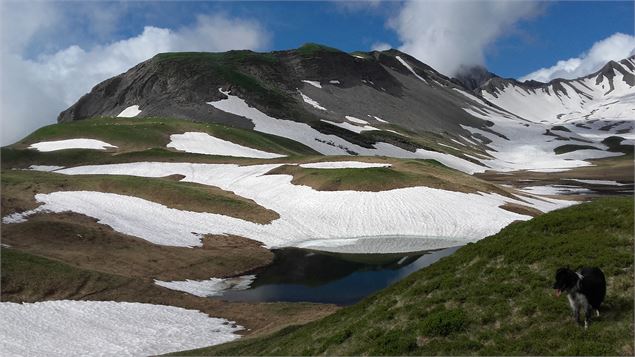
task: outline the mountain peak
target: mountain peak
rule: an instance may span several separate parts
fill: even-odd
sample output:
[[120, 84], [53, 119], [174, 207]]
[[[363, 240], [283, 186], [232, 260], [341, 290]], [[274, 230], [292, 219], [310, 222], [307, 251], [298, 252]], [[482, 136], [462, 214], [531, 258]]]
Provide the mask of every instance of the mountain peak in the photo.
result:
[[474, 90], [479, 88], [491, 79], [500, 77], [489, 71], [484, 67], [480, 65], [475, 66], [462, 66], [454, 77], [454, 79], [464, 86], [466, 88], [470, 90]]

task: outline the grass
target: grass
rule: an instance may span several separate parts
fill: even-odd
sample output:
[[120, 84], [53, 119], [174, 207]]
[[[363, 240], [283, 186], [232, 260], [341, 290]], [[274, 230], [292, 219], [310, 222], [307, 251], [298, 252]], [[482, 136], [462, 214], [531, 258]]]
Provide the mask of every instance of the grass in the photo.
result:
[[[426, 160], [383, 158], [358, 158], [357, 161], [364, 161], [376, 163], [389, 163], [391, 167], [327, 169], [302, 168], [298, 165], [283, 165], [269, 172], [269, 174], [287, 174], [293, 176], [292, 183], [298, 185], [306, 185], [321, 191], [355, 190], [362, 191], [381, 191], [409, 187], [422, 186], [460, 192], [496, 192], [502, 195], [509, 196], [502, 188], [449, 168], [434, 160]], [[329, 157], [328, 159], [310, 160], [305, 161], [326, 161], [351, 160], [346, 157]]]
[[[131, 278], [92, 270], [88, 267], [69, 264], [57, 260], [23, 252], [12, 248], [2, 248], [1, 252], [2, 290], [1, 301], [28, 302], [65, 299], [107, 301], [125, 301], [175, 306], [200, 311], [211, 316], [222, 317], [246, 327], [245, 334], [260, 334], [273, 332], [292, 323], [304, 323], [318, 319], [333, 312], [338, 308], [332, 305], [303, 303], [235, 303], [198, 297], [156, 286], [151, 279], [135, 277]], [[169, 266], [170, 262], [166, 262], [165, 266]]]
[[81, 298], [83, 295], [128, 283], [130, 279], [115, 275], [79, 269], [57, 261], [18, 251], [14, 249], [4, 247], [0, 250], [1, 258], [1, 269], [2, 301], [26, 301], [33, 301], [70, 298]]
[[1, 175], [2, 201], [2, 212], [3, 216], [9, 213], [35, 208], [37, 204], [33, 198], [36, 193], [47, 193], [59, 191], [91, 191], [106, 192], [137, 197], [163, 204], [171, 208], [190, 211], [216, 213], [265, 224], [279, 218], [278, 214], [261, 206], [250, 200], [218, 188], [194, 183], [179, 182], [172, 178], [150, 178], [130, 176], [102, 175], [66, 175], [44, 172], [16, 170], [4, 170]]
[[237, 50], [220, 53], [200, 52], [181, 52], [161, 53], [155, 56], [154, 60], [158, 62], [187, 61], [195, 63], [202, 61], [225, 63], [263, 63], [274, 64], [279, 63], [279, 59], [271, 53], [260, 53], [247, 50]]
[[194, 73], [204, 73], [214, 79], [235, 85], [251, 95], [259, 103], [268, 108], [279, 109], [289, 108], [295, 101], [292, 97], [274, 86], [268, 85], [248, 73], [247, 68], [253, 66], [261, 67], [278, 65], [279, 60], [273, 53], [259, 53], [248, 51], [231, 51], [224, 53], [208, 53], [200, 52], [168, 53], [160, 54], [154, 57], [153, 62], [159, 67], [159, 71], [170, 71], [177, 67], [187, 75]]
[[579, 150], [583, 150], [587, 149], [592, 150], [598, 150], [598, 147], [587, 145], [567, 144], [565, 145], [559, 146], [554, 149], [554, 152], [558, 155], [567, 153]]
[[257, 132], [250, 130], [229, 127], [217, 124], [194, 122], [169, 118], [136, 118], [132, 119], [103, 117], [46, 126], [39, 129], [14, 145], [14, 148], [23, 149], [36, 142], [76, 138], [90, 138], [104, 141], [119, 147], [118, 152], [125, 151], [137, 151], [152, 148], [164, 148], [170, 141], [170, 135], [179, 134], [190, 131], [207, 133], [213, 136], [245, 146], [261, 150], [287, 155], [296, 155], [317, 154], [315, 151], [302, 144], [292, 140], [274, 135]]
[[611, 136], [604, 139], [602, 143], [608, 146], [610, 148], [607, 150], [614, 152], [620, 152], [632, 155], [634, 151], [634, 145], [629, 145], [621, 144], [622, 141], [624, 141], [624, 138], [619, 136]]
[[322, 52], [332, 52], [334, 53], [339, 52], [343, 52], [338, 49], [319, 44], [315, 43], [307, 43], [293, 51], [305, 57], [313, 57], [317, 55]]
[[[411, 275], [403, 280], [355, 305], [345, 308], [326, 318], [300, 327], [290, 327], [270, 336], [242, 340], [218, 346], [186, 352], [187, 355], [499, 355], [633, 355], [633, 198], [606, 198], [545, 214], [526, 222], [514, 223], [495, 235], [459, 249], [455, 254]], [[601, 309], [601, 317], [593, 321], [586, 331], [572, 321], [566, 297], [556, 298], [550, 288], [555, 270], [565, 264], [573, 268], [583, 265], [600, 267], [608, 277], [607, 297]]]

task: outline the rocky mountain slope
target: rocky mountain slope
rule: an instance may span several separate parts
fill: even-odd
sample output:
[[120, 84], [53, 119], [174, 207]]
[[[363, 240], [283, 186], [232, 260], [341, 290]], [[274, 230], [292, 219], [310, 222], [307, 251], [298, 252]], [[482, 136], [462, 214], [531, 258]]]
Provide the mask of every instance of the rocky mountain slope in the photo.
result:
[[635, 59], [609, 63], [597, 73], [574, 80], [555, 80], [549, 83], [525, 82], [503, 79], [481, 68], [467, 70], [455, 79], [447, 78], [414, 58], [396, 50], [347, 53], [319, 45], [309, 44], [294, 50], [260, 53], [248, 51], [232, 51], [225, 53], [174, 53], [160, 54], [122, 74], [100, 84], [59, 116], [60, 123], [98, 116], [174, 117], [197, 121], [220, 123], [286, 137], [308, 146], [320, 153], [330, 155], [372, 155], [436, 159], [451, 167], [470, 173], [489, 170], [510, 171], [527, 169], [551, 171], [590, 165], [584, 160], [616, 156], [632, 152], [634, 141], [632, 99], [635, 94]]

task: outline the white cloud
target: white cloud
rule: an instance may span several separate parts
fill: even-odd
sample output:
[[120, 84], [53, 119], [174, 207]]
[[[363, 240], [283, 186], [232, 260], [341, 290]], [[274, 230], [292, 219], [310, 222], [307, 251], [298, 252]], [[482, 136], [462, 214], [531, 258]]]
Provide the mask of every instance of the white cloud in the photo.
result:
[[[46, 14], [56, 14], [55, 22], [74, 21], [64, 16], [48, 3], [38, 3], [37, 10], [31, 13], [28, 19], [18, 17], [15, 21], [9, 21], [12, 16], [22, 14], [25, 10], [3, 4], [2, 20], [14, 23], [24, 29], [19, 38], [11, 38], [14, 31], [8, 33], [9, 25], [3, 25], [0, 98], [1, 97], [0, 115], [2, 119], [2, 132], [0, 138], [2, 146], [14, 142], [40, 126], [54, 123], [59, 112], [72, 104], [99, 82], [122, 72], [160, 52], [179, 51], [226, 51], [232, 49], [264, 49], [270, 44], [270, 36], [257, 22], [220, 15], [209, 16], [199, 15], [194, 25], [173, 30], [148, 26], [138, 35], [127, 39], [86, 48], [74, 45], [50, 54], [40, 55], [32, 59], [26, 58], [24, 53], [38, 32], [49, 32], [56, 27], [54, 22], [47, 20]], [[20, 25], [24, 20], [29, 23]], [[38, 27], [33, 24], [43, 24]]]
[[543, 82], [548, 82], [553, 79], [558, 78], [572, 79], [584, 76], [592, 73], [598, 70], [611, 60], [621, 60], [633, 54], [635, 50], [635, 36], [620, 33], [616, 33], [595, 43], [589, 50], [577, 57], [559, 61], [553, 66], [546, 68], [542, 68], [525, 76], [520, 79], [522, 81], [531, 79]]
[[463, 65], [483, 65], [486, 50], [498, 39], [510, 32], [518, 21], [529, 18], [537, 14], [543, 7], [539, 2], [523, 1], [441, 1], [437, 2], [412, 0], [405, 3], [398, 14], [389, 20], [389, 24], [397, 33], [402, 43], [400, 50], [409, 54], [447, 75], [451, 75]]
[[383, 51], [391, 49], [393, 47], [389, 44], [384, 42], [376, 42], [371, 45], [371, 50], [374, 51]]

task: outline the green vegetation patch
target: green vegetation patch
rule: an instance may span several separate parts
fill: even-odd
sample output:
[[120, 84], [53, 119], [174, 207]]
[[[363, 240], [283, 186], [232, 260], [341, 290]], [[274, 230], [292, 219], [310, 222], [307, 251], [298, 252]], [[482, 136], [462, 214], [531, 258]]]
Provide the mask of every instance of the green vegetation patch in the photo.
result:
[[[463, 247], [454, 254], [409, 276], [401, 281], [353, 306], [347, 307], [328, 317], [301, 327], [287, 329], [263, 338], [246, 339], [228, 344], [187, 352], [188, 355], [507, 355], [634, 355], [633, 311], [633, 203], [633, 198], [605, 198], [545, 214], [528, 221], [513, 223], [495, 235]], [[556, 268], [567, 265], [573, 268], [583, 265], [600, 267], [606, 275], [608, 283], [607, 297], [601, 309], [601, 316], [593, 321], [587, 330], [574, 323], [565, 297], [556, 298], [551, 288]]]
[[220, 80], [237, 86], [254, 96], [257, 102], [269, 108], [282, 109], [294, 104], [295, 100], [289, 95], [275, 87], [266, 84], [250, 74], [246, 69], [253, 66], [258, 67], [279, 65], [279, 60], [273, 53], [258, 53], [250, 51], [230, 51], [223, 53], [189, 52], [181, 53], [165, 53], [155, 56], [153, 60], [155, 64], [168, 70], [174, 67], [184, 71], [185, 75], [192, 73], [203, 73], [211, 76], [216, 80]]
[[563, 126], [559, 125], [556, 126], [554, 126], [550, 129], [556, 131], [560, 130], [559, 131], [571, 132], [572, 131], [567, 128]]
[[[105, 141], [118, 147], [117, 152], [143, 150], [151, 148], [165, 148], [170, 141], [170, 135], [188, 132], [203, 132], [216, 137], [255, 149], [287, 155], [318, 154], [315, 151], [302, 144], [287, 138], [258, 132], [251, 130], [229, 127], [217, 124], [205, 123], [200, 123], [170, 118], [120, 118], [102, 117], [66, 123], [55, 124], [40, 128], [13, 146], [18, 149], [24, 149], [35, 142], [80, 138], [90, 138]], [[70, 150], [62, 150], [57, 152], [65, 152]]]
[[[408, 187], [422, 186], [460, 192], [495, 192], [505, 196], [511, 196], [503, 188], [447, 167], [435, 160], [382, 158], [374, 158], [363, 157], [355, 160], [360, 162], [389, 163], [390, 167], [352, 168], [330, 169], [304, 168], [297, 165], [284, 165], [272, 170], [267, 174], [285, 174], [293, 176], [292, 184], [309, 186], [317, 190], [324, 191], [354, 190], [359, 191], [371, 191], [375, 192]], [[330, 157], [326, 158], [319, 161], [351, 161], [350, 157]]]
[[343, 52], [338, 49], [323, 45], [315, 43], [307, 43], [293, 51], [305, 57], [311, 57], [316, 55], [322, 52], [333, 52], [331, 53], [339, 52]]
[[73, 298], [79, 299], [94, 292], [99, 291], [128, 283], [130, 279], [115, 275], [79, 269], [57, 261], [3, 247], [0, 251], [1, 257], [1, 273], [2, 301], [27, 302], [46, 300]]
[[559, 146], [554, 149], [554, 152], [558, 155], [567, 153], [579, 150], [599, 150], [597, 147], [588, 145], [567, 144], [565, 145]]

